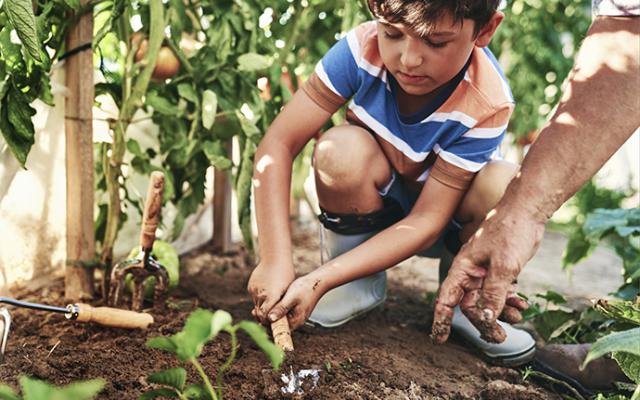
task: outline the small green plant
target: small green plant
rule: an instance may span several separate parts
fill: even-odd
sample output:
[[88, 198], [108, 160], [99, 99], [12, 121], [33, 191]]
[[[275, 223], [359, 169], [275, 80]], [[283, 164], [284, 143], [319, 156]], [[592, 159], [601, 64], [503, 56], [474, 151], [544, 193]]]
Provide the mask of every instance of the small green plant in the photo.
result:
[[[72, 383], [63, 387], [56, 387], [46, 382], [24, 376], [20, 377], [20, 384], [24, 400], [89, 400], [94, 399], [99, 392], [105, 387], [105, 381], [101, 379], [90, 380]], [[0, 400], [21, 400], [21, 397], [17, 394], [9, 387], [5, 385], [0, 385]]]
[[586, 357], [582, 367], [583, 368], [591, 361], [610, 353], [625, 374], [634, 382], [636, 386], [630, 400], [636, 400], [640, 399], [640, 302], [624, 301], [618, 301], [612, 302], [600, 301], [595, 305], [602, 313], [613, 319], [620, 330], [611, 333], [601, 338], [594, 343]]
[[[147, 347], [165, 350], [175, 354], [181, 362], [193, 364], [203, 383], [187, 385], [187, 371], [181, 367], [173, 368], [154, 373], [148, 377], [149, 382], [164, 386], [141, 395], [140, 400], [147, 400], [159, 397], [166, 397], [184, 399], [223, 400], [223, 376], [235, 359], [237, 352], [237, 332], [241, 330], [248, 334], [252, 339], [267, 355], [274, 369], [279, 369], [284, 357], [284, 352], [272, 342], [263, 328], [258, 324], [244, 320], [233, 325], [231, 316], [227, 311], [220, 310], [213, 312], [199, 308], [188, 317], [183, 330], [170, 337], [158, 337], [150, 339], [147, 343]], [[198, 359], [206, 343], [213, 339], [222, 331], [226, 332], [230, 335], [231, 343], [231, 354], [217, 372], [215, 389]]]

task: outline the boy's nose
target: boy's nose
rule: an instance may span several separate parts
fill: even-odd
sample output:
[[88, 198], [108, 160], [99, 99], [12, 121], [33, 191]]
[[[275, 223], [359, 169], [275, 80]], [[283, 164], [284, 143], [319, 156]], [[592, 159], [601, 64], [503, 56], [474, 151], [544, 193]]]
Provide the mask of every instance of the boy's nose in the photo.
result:
[[[405, 42], [404, 48], [401, 54], [400, 61], [403, 67], [409, 70], [420, 66], [424, 60], [419, 48], [420, 45], [421, 44], [411, 38]], [[409, 72], [411, 71], [404, 71]]]

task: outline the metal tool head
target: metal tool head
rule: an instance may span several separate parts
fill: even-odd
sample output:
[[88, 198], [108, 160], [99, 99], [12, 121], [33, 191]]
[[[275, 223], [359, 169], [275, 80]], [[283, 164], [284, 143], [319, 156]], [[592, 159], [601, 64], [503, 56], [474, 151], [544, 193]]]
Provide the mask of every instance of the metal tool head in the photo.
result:
[[155, 284], [153, 298], [154, 304], [161, 304], [167, 292], [169, 280], [168, 274], [166, 269], [152, 257], [148, 256], [146, 263], [142, 259], [134, 260], [127, 260], [120, 263], [115, 266], [112, 271], [108, 300], [108, 304], [113, 307], [118, 307], [122, 300], [127, 275], [131, 274], [133, 281], [133, 289], [131, 297], [131, 309], [135, 311], [142, 311], [145, 291], [144, 282], [148, 277], [155, 277]]
[[5, 352], [9, 334], [11, 323], [11, 316], [7, 308], [1, 306], [0, 311], [0, 360], [2, 360]]

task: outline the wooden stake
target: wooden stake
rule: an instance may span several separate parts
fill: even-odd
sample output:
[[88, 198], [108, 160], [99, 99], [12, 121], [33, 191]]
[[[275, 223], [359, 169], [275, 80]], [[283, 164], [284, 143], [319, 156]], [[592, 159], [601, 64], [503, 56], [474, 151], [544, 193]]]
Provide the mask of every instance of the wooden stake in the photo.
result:
[[[230, 251], [232, 242], [231, 237], [231, 211], [232, 189], [230, 171], [221, 171], [215, 168], [214, 179], [213, 216], [213, 235], [212, 242], [214, 250], [224, 253]], [[231, 140], [224, 143], [230, 158], [232, 151], [232, 143]]]
[[294, 348], [290, 328], [287, 317], [285, 316], [271, 324], [272, 333], [275, 344], [283, 350], [287, 352], [294, 351]]
[[[93, 269], [81, 264], [93, 262], [95, 254], [94, 227], [94, 168], [93, 152], [92, 109], [94, 100], [93, 55], [91, 48], [68, 57], [65, 66], [66, 85], [69, 91], [65, 104], [66, 162], [66, 169], [67, 261], [65, 273], [65, 297], [73, 301], [93, 298]], [[93, 15], [89, 12], [82, 16], [76, 25], [71, 30], [67, 38], [67, 49], [71, 50], [91, 42], [93, 38]], [[83, 6], [91, 0], [81, 0]]]

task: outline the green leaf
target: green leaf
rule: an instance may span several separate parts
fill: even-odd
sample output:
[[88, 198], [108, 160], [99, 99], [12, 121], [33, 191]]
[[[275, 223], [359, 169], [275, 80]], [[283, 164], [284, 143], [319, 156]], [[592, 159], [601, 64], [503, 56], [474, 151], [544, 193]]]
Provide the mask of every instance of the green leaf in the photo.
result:
[[159, 397], [168, 398], [179, 398], [178, 394], [175, 390], [167, 388], [157, 388], [159, 389], [154, 389], [146, 392], [139, 397], [138, 400], [151, 400], [155, 399]]
[[45, 382], [27, 377], [23, 376], [19, 379], [22, 390], [23, 397], [30, 400], [49, 399], [52, 397], [55, 391], [55, 388]]
[[94, 399], [100, 391], [102, 391], [106, 383], [103, 379], [96, 379], [92, 380], [72, 383], [58, 390], [54, 398], [56, 400], [64, 400], [68, 399], [81, 400], [87, 400]]
[[152, 107], [154, 111], [164, 115], [173, 116], [179, 116], [183, 113], [177, 106], [173, 104], [165, 98], [158, 95], [157, 92], [148, 92], [145, 98], [145, 104]]
[[271, 64], [271, 60], [264, 56], [256, 53], [247, 53], [238, 57], [238, 70], [243, 71], [255, 71], [267, 69]]
[[609, 353], [616, 352], [624, 352], [640, 356], [640, 327], [624, 331], [612, 333], [599, 339], [593, 344], [582, 365], [581, 368], [583, 368], [591, 361]]
[[548, 290], [545, 294], [536, 294], [535, 297], [541, 298], [549, 302], [549, 303], [556, 304], [558, 305], [567, 303], [567, 300], [560, 294], [552, 290]]
[[39, 62], [43, 60], [40, 48], [40, 44], [36, 28], [36, 21], [32, 6], [31, 0], [12, 0], [8, 1], [4, 1], [4, 9], [8, 17], [10, 22], [16, 31], [18, 36], [32, 58]]
[[146, 342], [146, 346], [150, 348], [161, 349], [169, 352], [176, 353], [177, 351], [177, 346], [175, 342], [171, 338], [165, 337], [155, 337], [150, 339]]
[[20, 400], [20, 399], [17, 394], [13, 391], [13, 389], [6, 385], [0, 385], [0, 400]]
[[211, 399], [208, 391], [203, 385], [197, 384], [193, 384], [188, 386], [184, 392], [184, 394], [188, 399], [201, 400], [207, 400]]
[[11, 85], [7, 84], [3, 89], [7, 94], [0, 93], [0, 131], [15, 157], [21, 164], [24, 167], [31, 148], [35, 142], [35, 133], [32, 118], [36, 113], [26, 97], [23, 93]]
[[622, 237], [628, 236], [636, 233], [640, 233], [640, 208], [633, 208], [631, 209], [595, 209], [592, 213], [588, 214], [584, 225], [583, 230], [588, 238], [594, 240], [598, 240], [610, 231], [615, 229], [618, 234]]
[[237, 111], [236, 114], [240, 122], [241, 128], [245, 135], [249, 138], [254, 138], [260, 136], [261, 132], [255, 124], [246, 117], [239, 111]]
[[209, 141], [205, 141], [202, 145], [202, 149], [205, 155], [214, 167], [220, 170], [224, 170], [228, 169], [233, 166], [232, 161], [227, 157], [226, 152], [223, 145], [219, 141], [213, 142]]
[[77, 11], [80, 9], [80, 0], [64, 0], [64, 1], [72, 10]]
[[217, 111], [218, 103], [217, 97], [216, 93], [211, 90], [204, 90], [202, 97], [202, 119], [203, 127], [207, 130], [211, 129], [215, 121]]
[[218, 310], [214, 312], [211, 322], [211, 331], [212, 337], [217, 336], [220, 331], [231, 326], [232, 322], [232, 318], [230, 314], [223, 310]]
[[126, 144], [126, 147], [129, 152], [134, 155], [140, 157], [145, 157], [145, 155], [142, 150], [139, 144], [136, 140], [132, 139], [129, 139]]
[[268, 357], [274, 369], [279, 369], [284, 359], [284, 351], [272, 342], [263, 327], [253, 322], [247, 321], [242, 321], [237, 324], [240, 329], [244, 330]]
[[637, 384], [640, 384], [640, 356], [624, 352], [613, 352], [612, 356], [616, 361], [623, 371], [627, 377]]
[[154, 373], [148, 377], [148, 381], [152, 383], [161, 384], [169, 386], [179, 391], [182, 391], [186, 382], [187, 371], [183, 368], [178, 367], [168, 369], [158, 372]]
[[183, 98], [195, 104], [198, 104], [198, 96], [195, 90], [191, 84], [183, 83], [185, 84], [181, 84], [177, 87], [179, 95]]
[[537, 332], [541, 335], [543, 339], [547, 341], [550, 339], [559, 335], [575, 323], [574, 314], [560, 310], [550, 310], [545, 312], [534, 320], [534, 326]]

